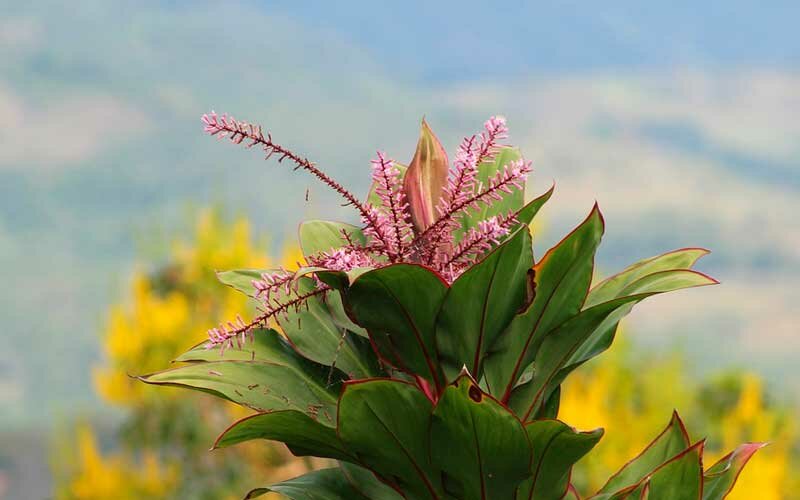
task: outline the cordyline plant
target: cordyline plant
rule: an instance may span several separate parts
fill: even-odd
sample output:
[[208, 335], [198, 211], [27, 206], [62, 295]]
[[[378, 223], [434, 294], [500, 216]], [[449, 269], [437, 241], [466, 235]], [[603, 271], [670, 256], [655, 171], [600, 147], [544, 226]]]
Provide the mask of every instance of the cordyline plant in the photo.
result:
[[[580, 225], [539, 259], [533, 257], [529, 225], [554, 189], [525, 204], [523, 190], [532, 165], [506, 143], [507, 127], [503, 118], [489, 118], [482, 132], [463, 139], [451, 164], [438, 139], [424, 121], [416, 151], [407, 168], [379, 152], [372, 164], [372, 190], [362, 202], [307, 159], [276, 143], [261, 127], [212, 113], [203, 117], [207, 133], [263, 152], [310, 173], [338, 193], [359, 213], [361, 225], [315, 220], [302, 223], [298, 236], [306, 260], [295, 269], [251, 269], [220, 272], [219, 280], [259, 301], [261, 314], [248, 322], [239, 318], [209, 331], [209, 340], [179, 357], [180, 367], [142, 377], [147, 383], [187, 387], [216, 395], [255, 410], [255, 414], [232, 424], [214, 443], [215, 449], [254, 439], [280, 440], [296, 455], [324, 457], [339, 461], [337, 466], [249, 492], [248, 499], [272, 491], [294, 499], [548, 499], [579, 498], [570, 480], [572, 466], [600, 440], [604, 430], [578, 431], [557, 419], [561, 384], [572, 371], [611, 346], [619, 321], [639, 302], [656, 294], [717, 283], [691, 267], [707, 251], [690, 247], [646, 259], [592, 286], [595, 254], [605, 227], [597, 205]], [[693, 442], [676, 413], [664, 430], [590, 498], [599, 499], [722, 499], [730, 492], [740, 471], [761, 443], [744, 444], [710, 467], [703, 467], [704, 440]]]

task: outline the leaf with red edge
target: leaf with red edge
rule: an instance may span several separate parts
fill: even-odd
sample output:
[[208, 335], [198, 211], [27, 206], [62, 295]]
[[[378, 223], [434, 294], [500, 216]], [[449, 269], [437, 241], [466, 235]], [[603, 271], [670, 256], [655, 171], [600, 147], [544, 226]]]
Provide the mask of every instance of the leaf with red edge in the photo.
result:
[[512, 499], [519, 484], [531, 475], [531, 450], [526, 433], [519, 420], [505, 407], [489, 395], [484, 393], [468, 373], [464, 373], [445, 389], [434, 409], [430, 427], [432, 465], [442, 471], [442, 485], [449, 498], [468, 500], [499, 499]]
[[368, 498], [374, 500], [403, 500], [403, 497], [396, 491], [386, 484], [379, 480], [377, 476], [369, 470], [363, 467], [347, 462], [340, 462], [339, 467], [355, 489]]
[[515, 385], [525, 369], [534, 359], [536, 352], [546, 333], [570, 317], [578, 313], [588, 291], [594, 265], [594, 255], [603, 233], [604, 225], [599, 209], [596, 205], [586, 220], [546, 254], [534, 267], [535, 296], [527, 309], [517, 314], [507, 328], [490, 347], [485, 366], [486, 379], [492, 393], [507, 402]]
[[598, 498], [608, 498], [602, 494], [611, 494], [637, 485], [660, 466], [688, 448], [690, 444], [689, 436], [684, 425], [677, 412], [673, 412], [672, 419], [665, 429], [636, 457], [625, 465], [615, 474], [606, 483], [597, 493]]
[[426, 438], [430, 422], [432, 403], [418, 388], [408, 383], [391, 379], [371, 379], [360, 381], [353, 381], [346, 383], [339, 402], [338, 433], [347, 450], [368, 466], [384, 480], [403, 491], [409, 498], [433, 499], [442, 497], [439, 475], [431, 473], [429, 443]]
[[463, 366], [467, 366], [472, 374], [480, 380], [482, 373], [482, 363], [489, 347], [508, 325], [525, 301], [528, 273], [533, 263], [530, 234], [527, 227], [523, 227], [509, 239], [489, 253], [482, 261], [466, 270], [449, 288], [437, 317], [436, 326], [436, 341], [442, 366], [449, 379], [455, 378]]
[[700, 441], [680, 454], [659, 467], [650, 475], [643, 488], [647, 493], [645, 498], [679, 500], [701, 500], [703, 488], [702, 469], [702, 458], [705, 441]]
[[236, 421], [218, 437], [214, 444], [213, 449], [223, 448], [254, 439], [262, 439], [283, 442], [295, 456], [313, 456], [353, 461], [353, 457], [345, 450], [334, 429], [321, 424], [306, 414], [292, 410], [285, 410], [251, 415]]
[[613, 492], [600, 493], [590, 498], [590, 500], [646, 500], [650, 498], [657, 500], [663, 499], [676, 500], [701, 500], [703, 487], [702, 482], [702, 458], [705, 441], [701, 441], [689, 447], [660, 464], [635, 483]]
[[570, 484], [567, 491], [566, 495], [564, 496], [562, 500], [581, 500], [581, 498], [577, 490], [573, 484]]
[[[336, 321], [330, 310], [323, 294], [307, 298], [299, 307], [289, 307], [285, 314], [280, 315], [279, 322], [281, 328], [296, 350], [309, 359], [325, 365], [335, 365], [349, 375], [360, 378], [380, 375], [380, 371], [376, 364], [368, 342], [363, 338], [344, 330]], [[241, 269], [219, 272], [218, 279], [223, 283], [251, 297], [256, 297], [256, 290], [252, 284], [253, 280], [260, 280], [263, 273], [272, 273], [280, 270]], [[306, 294], [316, 289], [315, 279], [305, 276], [297, 276], [292, 285], [293, 291], [287, 295], [284, 289], [276, 292], [275, 298], [283, 302], [287, 302], [299, 294]], [[306, 272], [312, 272], [318, 268], [306, 268]], [[327, 293], [339, 293], [335, 291]]]
[[425, 120], [423, 118], [421, 126], [420, 135], [415, 154], [404, 176], [404, 188], [413, 224], [418, 232], [423, 231], [433, 223], [438, 216], [436, 209], [448, 179], [449, 170], [447, 154], [442, 145]]
[[265, 487], [252, 490], [246, 495], [244, 500], [248, 500], [259, 497], [271, 492], [277, 493], [291, 500], [378, 500], [363, 495], [353, 486], [340, 468], [335, 467], [310, 472], [304, 475]]
[[685, 248], [672, 251], [637, 262], [620, 272], [605, 279], [592, 287], [587, 297], [584, 308], [622, 296], [631, 294], [625, 289], [647, 275], [666, 271], [691, 269], [698, 260], [709, 253], [707, 249], [697, 248]]
[[358, 277], [344, 295], [345, 304], [355, 322], [366, 329], [374, 346], [383, 360], [401, 370], [428, 380], [437, 388], [441, 388], [445, 383], [436, 352], [435, 329], [436, 316], [448, 289], [446, 283], [432, 271], [419, 265], [407, 264], [395, 264], [368, 272]]
[[563, 498], [567, 493], [570, 486], [569, 482], [573, 465], [591, 450], [603, 436], [603, 429], [581, 432], [558, 420], [538, 420], [524, 425], [533, 450], [532, 477], [521, 485], [517, 493], [517, 500], [553, 499]]
[[509, 401], [510, 406], [526, 420], [530, 419], [553, 390], [562, 383], [566, 376], [581, 364], [603, 350], [607, 346], [601, 337], [598, 341], [597, 334], [612, 331], [621, 319], [630, 312], [635, 304], [651, 296], [672, 291], [693, 287], [710, 285], [717, 282], [707, 276], [692, 270], [677, 270], [654, 273], [641, 278], [625, 289], [632, 295], [620, 297], [583, 310], [550, 332], [542, 342], [534, 359], [534, 368], [532, 381], [515, 388]]
[[705, 471], [703, 482], [704, 486], [703, 491], [703, 500], [722, 500], [731, 492], [741, 472], [752, 456], [759, 450], [769, 443], [746, 443], [738, 447], [732, 452], [721, 459], [716, 463]]
[[551, 197], [555, 188], [555, 183], [546, 192], [540, 195], [529, 202], [518, 212], [517, 219], [520, 223], [528, 225], [532, 222], [535, 217], [544, 205]]

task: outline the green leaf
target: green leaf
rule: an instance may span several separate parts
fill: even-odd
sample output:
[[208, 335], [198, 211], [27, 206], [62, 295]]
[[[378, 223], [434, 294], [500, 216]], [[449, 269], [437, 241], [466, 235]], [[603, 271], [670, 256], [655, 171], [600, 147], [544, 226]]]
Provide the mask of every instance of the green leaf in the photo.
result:
[[410, 384], [396, 380], [382, 379], [348, 382], [345, 386], [339, 405], [338, 432], [347, 449], [363, 463], [367, 464], [386, 481], [391, 483], [413, 499], [440, 498], [439, 478], [431, 473], [428, 441], [423, 436], [427, 436], [432, 408], [432, 404], [420, 390]]
[[337, 290], [333, 290], [326, 294], [324, 299], [333, 322], [340, 328], [345, 329], [363, 337], [368, 337], [368, 333], [365, 329], [354, 323], [346, 313], [340, 292]]
[[[200, 362], [140, 377], [142, 381], [151, 384], [187, 387], [216, 395], [260, 412], [283, 410], [295, 410], [306, 414], [325, 425], [334, 426], [338, 394], [344, 375], [337, 370], [310, 361], [297, 354], [288, 343], [274, 331], [255, 333], [259, 343], [249, 351], [234, 349], [226, 351], [225, 355], [237, 358], [252, 356], [257, 350], [259, 361], [244, 361], [224, 358], [210, 349], [205, 357], [199, 352], [200, 348], [193, 349], [183, 359], [194, 359]], [[204, 361], [215, 355], [221, 361]]]
[[237, 270], [233, 270], [217, 272], [217, 277], [220, 282], [237, 290], [250, 297], [254, 298], [256, 294], [256, 290], [252, 283], [255, 280], [260, 280], [263, 273], [279, 272], [279, 269], [241, 269]]
[[322, 252], [326, 252], [346, 246], [348, 242], [343, 236], [342, 231], [346, 232], [353, 243], [366, 245], [366, 238], [361, 228], [353, 225], [339, 222], [319, 220], [309, 220], [304, 222], [300, 225], [299, 232], [300, 245], [303, 253], [306, 257], [316, 255]]
[[664, 271], [690, 269], [703, 256], [709, 254], [708, 250], [697, 248], [687, 248], [673, 251], [643, 260], [632, 265], [621, 272], [612, 276], [593, 286], [587, 297], [584, 308], [631, 293], [625, 291], [626, 287], [632, 283], [650, 274]]
[[559, 385], [549, 394], [543, 405], [542, 404], [532, 420], [556, 419], [560, 408], [561, 387]]
[[[306, 357], [319, 363], [339, 368], [353, 378], [368, 378], [382, 374], [367, 339], [350, 333], [335, 322], [324, 296], [315, 296], [310, 298], [299, 309], [289, 308], [285, 317], [278, 322], [284, 332], [298, 351]], [[296, 282], [297, 293], [303, 294], [313, 291], [317, 286], [312, 278], [303, 277]]]
[[437, 219], [438, 215], [436, 208], [448, 179], [449, 171], [447, 154], [440, 142], [425, 120], [423, 118], [421, 126], [420, 135], [415, 154], [405, 173], [403, 187], [407, 200], [412, 221], [417, 231], [422, 232]]
[[263, 488], [253, 490], [244, 498], [247, 500], [255, 498], [271, 492], [278, 493], [292, 500], [380, 500], [367, 498], [354, 488], [339, 468], [330, 468], [311, 472], [304, 475]]
[[543, 340], [545, 334], [570, 317], [578, 313], [588, 291], [593, 269], [594, 255], [604, 230], [603, 219], [596, 205], [586, 220], [543, 257], [534, 267], [535, 297], [526, 310], [518, 314], [490, 348], [485, 364], [486, 379], [491, 392], [505, 401], [509, 400], [512, 389], [525, 369], [534, 359], [539, 345]]
[[767, 445], [767, 443], [747, 443], [737, 447], [734, 451], [720, 459], [718, 462], [705, 471], [703, 481], [703, 500], [722, 500], [731, 492], [743, 468], [754, 454], [760, 449]]
[[[643, 298], [658, 294], [698, 287], [713, 285], [719, 283], [712, 278], [696, 271], [683, 269], [654, 272], [643, 276], [630, 283], [620, 291], [619, 299], [638, 296]], [[571, 357], [565, 368], [574, 368], [608, 349], [613, 341], [618, 326], [618, 322], [606, 320], [597, 328]], [[626, 316], [638, 301], [633, 301], [626, 306], [621, 316]]]
[[369, 470], [351, 463], [344, 462], [340, 462], [340, 467], [345, 475], [354, 487], [360, 491], [366, 497], [373, 500], [403, 500], [402, 496], [389, 486], [382, 482]]
[[517, 215], [517, 219], [521, 224], [529, 225], [544, 205], [551, 197], [555, 188], [555, 183], [549, 190], [529, 202], [521, 209]]
[[660, 466], [672, 458], [677, 456], [688, 448], [690, 443], [689, 437], [685, 427], [678, 414], [674, 412], [671, 420], [667, 427], [635, 458], [624, 466], [598, 491], [598, 495], [605, 494], [611, 494], [639, 484], [644, 479]]
[[353, 461], [353, 457], [345, 450], [336, 433], [335, 429], [321, 424], [306, 414], [296, 411], [288, 410], [268, 413], [260, 413], [243, 418], [235, 422], [218, 437], [214, 444], [213, 449], [223, 448], [254, 439], [263, 439], [284, 442], [295, 456], [313, 456]]
[[[364, 339], [350, 333], [342, 328], [329, 308], [327, 295], [332, 294], [330, 301], [335, 307], [340, 298], [335, 290], [322, 295], [310, 297], [298, 308], [290, 307], [281, 321], [275, 320], [298, 351], [304, 356], [321, 364], [335, 366], [354, 378], [364, 378], [382, 375], [368, 342]], [[280, 270], [266, 270], [244, 269], [227, 271], [218, 273], [218, 280], [251, 297], [255, 297], [256, 291], [252, 284], [252, 280], [258, 280], [263, 273], [270, 273]], [[275, 295], [278, 300], [285, 302], [298, 295], [311, 292], [317, 287], [313, 278], [301, 276], [296, 279], [293, 293], [287, 294], [282, 290]]]
[[571, 472], [573, 465], [591, 450], [603, 436], [603, 429], [598, 429], [587, 432], [579, 432], [566, 424], [557, 420], [539, 420], [524, 425], [533, 451], [532, 476], [521, 485], [517, 493], [517, 500], [550, 499], [561, 499], [567, 494]]
[[703, 440], [684, 451], [655, 470], [641, 487], [648, 492], [643, 498], [679, 500], [698, 500], [702, 497], [703, 483], [702, 458], [704, 443]]
[[436, 322], [436, 339], [441, 363], [448, 379], [456, 378], [463, 366], [467, 366], [477, 379], [481, 377], [483, 359], [489, 347], [510, 322], [525, 300], [528, 283], [528, 273], [533, 263], [530, 234], [527, 228], [522, 228], [511, 238], [488, 254], [482, 261], [471, 267], [455, 281], [447, 292]]
[[653, 295], [694, 286], [699, 286], [715, 283], [710, 278], [695, 271], [681, 270], [656, 273], [643, 277], [625, 288], [633, 294], [599, 304], [584, 310], [566, 321], [544, 338], [535, 357], [533, 380], [529, 383], [516, 387], [508, 404], [526, 420], [537, 411], [539, 406], [555, 387], [561, 384], [568, 374], [578, 366], [608, 347], [618, 322], [631, 311], [635, 304]]
[[434, 410], [430, 430], [432, 464], [443, 471], [443, 488], [452, 497], [467, 500], [496, 499], [512, 499], [517, 486], [530, 475], [531, 449], [525, 432], [519, 420], [498, 402], [480, 389], [477, 383], [468, 375], [464, 374], [446, 388]]
[[[498, 215], [506, 215], [510, 212], [515, 213], [524, 207], [524, 189], [512, 188], [512, 192], [504, 195], [502, 199], [488, 204], [482, 204], [479, 208], [469, 210], [462, 220], [462, 225], [460, 229], [454, 232], [457, 241], [471, 228], [477, 227], [478, 223], [488, 218]], [[507, 165], [522, 158], [521, 152], [517, 148], [506, 147], [499, 150], [492, 161], [487, 161], [480, 164], [478, 168], [477, 183], [486, 186], [489, 180], [493, 177]]]
[[396, 264], [368, 272], [357, 278], [347, 293], [345, 299], [356, 322], [367, 330], [381, 357], [391, 365], [409, 373], [414, 374], [433, 382], [436, 387], [443, 387], [443, 378], [436, 354], [435, 327], [436, 315], [447, 291], [447, 286], [443, 280], [431, 271], [421, 266], [408, 264]]

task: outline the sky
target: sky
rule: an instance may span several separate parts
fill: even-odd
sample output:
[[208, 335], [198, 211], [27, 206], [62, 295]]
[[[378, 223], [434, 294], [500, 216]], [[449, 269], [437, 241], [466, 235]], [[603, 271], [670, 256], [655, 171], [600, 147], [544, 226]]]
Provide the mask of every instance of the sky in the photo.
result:
[[[379, 148], [404, 163], [412, 156], [420, 119], [424, 114], [450, 151], [492, 114], [507, 116], [514, 141], [534, 164], [531, 195], [557, 184], [534, 248], [539, 256], [587, 214], [596, 199], [606, 217], [607, 231], [598, 258], [600, 272], [609, 273], [639, 259], [679, 247], [702, 246], [713, 250], [700, 267], [721, 280], [722, 286], [665, 296], [636, 310], [625, 333], [647, 349], [684, 348], [699, 374], [735, 366], [764, 374], [783, 395], [800, 394], [798, 314], [800, 263], [800, 95], [800, 40], [794, 31], [800, 8], [796, 2], [672, 2], [657, 6], [629, 1], [592, 9], [573, 1], [539, 3], [421, 2], [166, 2], [86, 1], [71, 3], [41, 1], [0, 4], [0, 183], [0, 258], [5, 286], [0, 293], [0, 341], [0, 421], [16, 426], [49, 425], [61, 417], [99, 410], [88, 367], [103, 362], [98, 340], [108, 305], [124, 298], [129, 273], [147, 257], [158, 258], [157, 243], [186, 227], [187, 208], [221, 203], [233, 213], [245, 213], [277, 249], [303, 218], [322, 216], [353, 221], [353, 216], [309, 178], [203, 136], [199, 116], [212, 109], [263, 124], [280, 141], [305, 154], [358, 193], [367, 190], [369, 160]], [[305, 188], [311, 188], [311, 204], [304, 201]]]

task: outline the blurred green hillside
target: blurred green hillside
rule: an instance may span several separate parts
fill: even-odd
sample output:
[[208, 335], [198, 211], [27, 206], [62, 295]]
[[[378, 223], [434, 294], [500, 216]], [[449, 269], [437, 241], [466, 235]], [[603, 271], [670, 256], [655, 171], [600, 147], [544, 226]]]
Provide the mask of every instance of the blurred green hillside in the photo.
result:
[[515, 142], [535, 161], [535, 190], [544, 190], [554, 178], [558, 185], [548, 229], [536, 243], [539, 252], [576, 220], [596, 196], [610, 225], [600, 267], [609, 271], [666, 247], [704, 245], [716, 251], [704, 266], [725, 284], [701, 295], [689, 292], [645, 308], [632, 319], [639, 342], [655, 349], [681, 344], [683, 338], [703, 339], [691, 354], [691, 370], [712, 371], [734, 364], [763, 373], [776, 386], [797, 391], [800, 338], [796, 334], [800, 244], [800, 149], [798, 41], [790, 21], [798, 8], [794, 2], [778, 2], [769, 10], [743, 2], [677, 5], [668, 17], [621, 5], [596, 13], [569, 5], [539, 9], [436, 8], [429, 19], [415, 23], [416, 3], [396, 7], [298, 7], [288, 2], [57, 2], [0, 3], [0, 243], [4, 286], [1, 293], [0, 421], [14, 429], [44, 426], [77, 413], [108, 413], [93, 396], [87, 366], [101, 359], [98, 335], [108, 305], [121, 298], [137, 249], [157, 259], [161, 242], [171, 240], [188, 206], [222, 202], [254, 220], [256, 234], [271, 234], [273, 252], [303, 217], [353, 218], [307, 177], [203, 137], [198, 117], [209, 108], [265, 124], [279, 140], [308, 155], [357, 192], [364, 192], [369, 159], [378, 147], [405, 162], [411, 155], [419, 118], [425, 113], [449, 149], [491, 113], [507, 115]]

